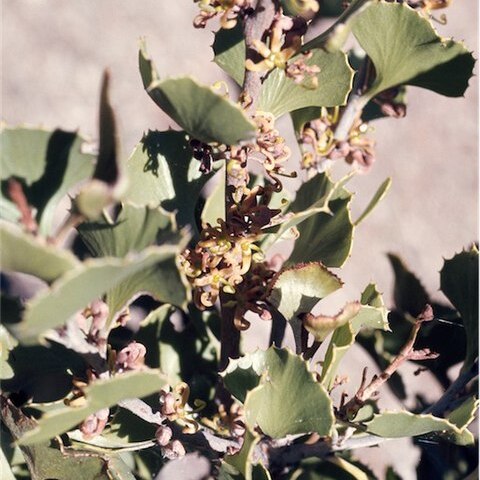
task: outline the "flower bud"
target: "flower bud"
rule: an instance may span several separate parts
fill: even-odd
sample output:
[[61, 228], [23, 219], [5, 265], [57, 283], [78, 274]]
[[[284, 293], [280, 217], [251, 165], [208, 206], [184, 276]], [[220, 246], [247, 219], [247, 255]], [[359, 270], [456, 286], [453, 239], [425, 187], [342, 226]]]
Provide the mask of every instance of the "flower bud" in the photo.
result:
[[168, 444], [171, 440], [173, 433], [170, 427], [164, 425], [160, 425], [156, 431], [155, 436], [158, 444], [163, 447], [167, 446]]

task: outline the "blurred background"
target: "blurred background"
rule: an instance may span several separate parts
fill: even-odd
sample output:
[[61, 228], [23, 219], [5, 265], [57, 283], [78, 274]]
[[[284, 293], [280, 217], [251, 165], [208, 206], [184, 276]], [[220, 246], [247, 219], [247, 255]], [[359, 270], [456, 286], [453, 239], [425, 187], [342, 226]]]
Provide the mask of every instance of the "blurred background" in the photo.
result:
[[[138, 39], [144, 37], [161, 76], [191, 75], [208, 84], [224, 78], [222, 71], [212, 61], [213, 23], [204, 30], [193, 29], [192, 22], [198, 9], [191, 0], [144, 0], [137, 2], [126, 0], [77, 0], [71, 3], [60, 0], [11, 0], [1, 2], [2, 20], [1, 119], [9, 125], [22, 124], [77, 130], [95, 140], [97, 128], [97, 107], [102, 70], [109, 67], [112, 75], [111, 97], [120, 124], [123, 152], [126, 158], [147, 129], [163, 130], [173, 125], [144, 92], [137, 66]], [[397, 252], [420, 278], [434, 299], [441, 300], [438, 273], [443, 264], [443, 258], [449, 258], [478, 238], [478, 82], [474, 76], [464, 98], [450, 99], [425, 90], [409, 87], [406, 119], [387, 119], [374, 122], [377, 161], [369, 172], [356, 178], [348, 187], [356, 193], [353, 204], [353, 219], [365, 207], [378, 186], [386, 177], [392, 177], [393, 185], [387, 196], [368, 219], [357, 228], [351, 257], [340, 273], [346, 287], [337, 295], [333, 309], [349, 300], [356, 299], [367, 284], [373, 281], [384, 294], [387, 305], [391, 305], [393, 278], [386, 252]], [[478, 2], [454, 1], [447, 11], [448, 25], [434, 24], [440, 34], [464, 41], [470, 49], [478, 52]], [[358, 453], [382, 476], [383, 465], [393, 463], [404, 479], [415, 478], [415, 464], [418, 454], [408, 441], [399, 440], [382, 447]], [[429, 399], [438, 397], [442, 388], [426, 375], [412, 376], [409, 399], [421, 388]], [[349, 364], [361, 374], [357, 366], [370, 363], [363, 351], [356, 351]], [[262, 326], [249, 330], [250, 345], [263, 344]], [[295, 145], [290, 119], [285, 118], [279, 124], [282, 133]], [[398, 407], [398, 400], [387, 392], [382, 398], [383, 406]], [[327, 25], [326, 20], [315, 27], [320, 30]], [[352, 378], [352, 386], [358, 385], [357, 379]]]

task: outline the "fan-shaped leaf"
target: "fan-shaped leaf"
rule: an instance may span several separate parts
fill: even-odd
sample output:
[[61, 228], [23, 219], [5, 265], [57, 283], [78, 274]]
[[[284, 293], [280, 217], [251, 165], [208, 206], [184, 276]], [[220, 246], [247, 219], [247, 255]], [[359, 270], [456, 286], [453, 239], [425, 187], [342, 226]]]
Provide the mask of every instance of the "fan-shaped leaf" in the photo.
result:
[[382, 1], [374, 1], [353, 19], [353, 33], [374, 64], [376, 73], [375, 81], [365, 95], [370, 98], [391, 87], [407, 84], [426, 88], [447, 96], [462, 96], [466, 89], [473, 70], [474, 60], [471, 54], [462, 43], [440, 37], [426, 18], [404, 3], [389, 3]]
[[273, 347], [265, 352], [265, 364], [260, 383], [257, 387], [247, 393], [245, 404], [245, 414], [247, 426], [252, 430], [257, 424], [265, 434], [275, 438], [280, 438], [290, 434], [316, 432], [320, 435], [329, 435], [334, 422], [332, 403], [327, 393], [310, 372], [306, 363], [299, 357], [286, 350], [280, 350]]
[[[323, 50], [315, 49], [310, 59], [306, 60], [306, 65], [316, 65], [321, 69], [317, 76], [319, 86], [315, 89], [309, 89], [297, 84], [291, 79], [286, 77], [284, 71], [278, 68], [269, 73], [262, 86], [258, 107], [261, 110], [270, 112], [276, 117], [300, 108], [314, 106], [335, 106], [344, 104], [352, 85], [353, 71], [348, 64], [346, 55], [339, 51], [329, 53]], [[228, 31], [221, 30], [216, 34], [213, 46], [215, 55], [215, 62], [223, 69], [239, 84], [243, 83], [245, 67], [245, 45], [241, 30], [238, 28]]]
[[130, 202], [136, 205], [155, 207], [161, 206], [164, 210], [175, 213], [178, 227], [182, 228], [188, 224], [195, 231], [194, 210], [201, 190], [213, 174], [203, 174], [199, 171], [200, 163], [194, 159], [185, 132], [179, 132], [171, 130], [165, 132], [149, 131], [135, 148], [127, 163], [127, 174], [129, 181], [129, 189], [125, 197]]
[[152, 61], [146, 54], [145, 45], [142, 45], [139, 54], [140, 71], [145, 89], [155, 103], [179, 125], [193, 137], [206, 143], [217, 142], [229, 145], [237, 144], [242, 141], [251, 139], [255, 134], [255, 127], [239, 107], [220, 95], [214, 92], [210, 87], [201, 85], [194, 80], [188, 77], [160, 80]]

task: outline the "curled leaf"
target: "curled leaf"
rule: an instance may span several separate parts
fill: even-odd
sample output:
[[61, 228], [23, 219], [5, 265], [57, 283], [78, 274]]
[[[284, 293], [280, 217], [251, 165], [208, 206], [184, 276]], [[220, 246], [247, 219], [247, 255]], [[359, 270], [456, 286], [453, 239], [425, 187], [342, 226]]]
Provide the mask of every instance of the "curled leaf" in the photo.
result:
[[315, 315], [309, 313], [304, 316], [303, 323], [308, 332], [312, 334], [317, 342], [321, 342], [325, 340], [327, 336], [335, 330], [335, 329], [344, 325], [358, 314], [361, 308], [360, 302], [348, 302], [340, 312], [333, 316]]

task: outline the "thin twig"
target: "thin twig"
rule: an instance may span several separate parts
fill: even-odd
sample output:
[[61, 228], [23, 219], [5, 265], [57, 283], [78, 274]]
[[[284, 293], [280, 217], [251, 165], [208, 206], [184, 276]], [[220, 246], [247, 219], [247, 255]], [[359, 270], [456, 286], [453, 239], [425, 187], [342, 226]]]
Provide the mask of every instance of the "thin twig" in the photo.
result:
[[33, 215], [32, 208], [29, 204], [21, 183], [13, 178], [8, 179], [8, 195], [10, 199], [17, 207], [21, 215], [20, 221], [24, 226], [26, 231], [33, 234], [36, 234], [38, 230], [38, 225]]
[[368, 386], [366, 383], [366, 369], [364, 370], [361, 384], [359, 389], [353, 398], [343, 406], [339, 414], [340, 418], [352, 418], [365, 403], [369, 399], [375, 396], [382, 385], [389, 380], [391, 376], [395, 373], [406, 360], [425, 360], [435, 358], [439, 355], [427, 349], [421, 350], [414, 350], [414, 344], [423, 322], [430, 321], [434, 318], [432, 309], [430, 305], [426, 305], [425, 309], [422, 312], [416, 319], [409, 337], [406, 343], [400, 352], [381, 374], [374, 376]]

